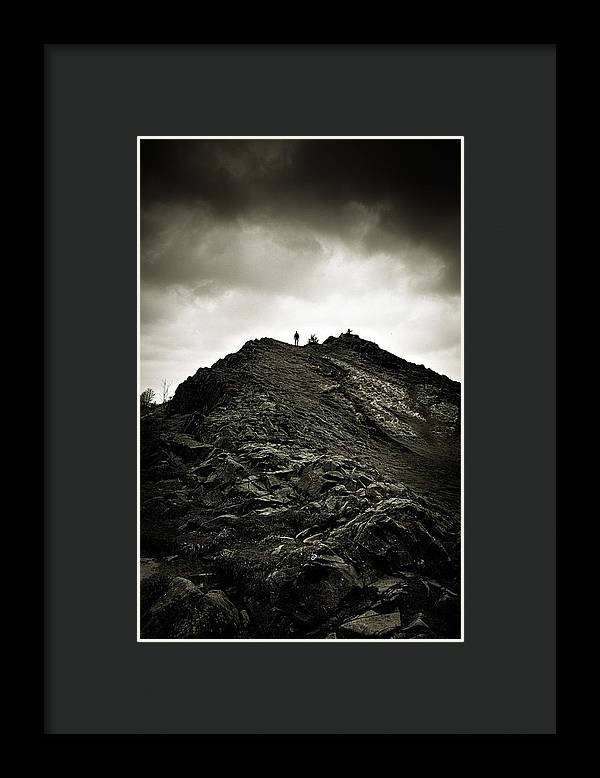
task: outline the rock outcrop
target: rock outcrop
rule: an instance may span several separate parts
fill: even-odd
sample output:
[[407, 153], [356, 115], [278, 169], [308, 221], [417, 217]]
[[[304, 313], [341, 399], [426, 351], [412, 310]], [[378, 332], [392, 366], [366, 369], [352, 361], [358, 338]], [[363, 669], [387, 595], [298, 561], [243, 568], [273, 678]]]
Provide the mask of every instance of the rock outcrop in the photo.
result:
[[304, 637], [413, 639], [458, 637], [460, 633], [460, 385], [422, 366], [414, 365], [352, 334], [299, 348], [267, 338], [247, 342], [241, 350], [196, 373], [178, 386], [172, 401], [143, 417], [141, 424], [141, 541], [142, 549], [141, 626], [142, 638]]

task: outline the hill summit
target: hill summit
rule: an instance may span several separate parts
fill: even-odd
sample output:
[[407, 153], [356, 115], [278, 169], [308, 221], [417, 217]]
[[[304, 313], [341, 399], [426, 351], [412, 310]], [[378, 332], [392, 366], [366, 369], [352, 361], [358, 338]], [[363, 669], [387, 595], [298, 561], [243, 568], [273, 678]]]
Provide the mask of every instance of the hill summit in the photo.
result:
[[195, 373], [179, 385], [171, 401], [141, 418], [141, 638], [456, 638], [460, 636], [460, 383], [380, 349], [376, 344], [349, 333], [314, 344], [295, 346], [268, 338], [248, 341], [240, 350]]

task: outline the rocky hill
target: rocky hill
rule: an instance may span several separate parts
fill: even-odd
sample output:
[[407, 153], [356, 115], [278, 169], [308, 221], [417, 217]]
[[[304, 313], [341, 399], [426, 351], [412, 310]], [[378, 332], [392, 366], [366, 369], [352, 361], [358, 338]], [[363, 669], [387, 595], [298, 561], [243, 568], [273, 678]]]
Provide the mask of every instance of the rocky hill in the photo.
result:
[[141, 638], [460, 638], [460, 384], [425, 368], [408, 362], [355, 335], [349, 334], [300, 348], [268, 338], [247, 342], [240, 350], [199, 371], [179, 385], [172, 400], [141, 418]]

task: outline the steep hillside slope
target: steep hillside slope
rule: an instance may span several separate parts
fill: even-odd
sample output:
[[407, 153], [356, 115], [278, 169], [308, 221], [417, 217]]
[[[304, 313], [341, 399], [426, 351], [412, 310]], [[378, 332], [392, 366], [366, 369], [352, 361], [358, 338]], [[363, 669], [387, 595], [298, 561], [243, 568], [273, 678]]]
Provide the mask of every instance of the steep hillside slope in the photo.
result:
[[180, 385], [170, 403], [143, 417], [141, 424], [141, 621], [142, 637], [198, 638], [221, 637], [439, 638], [460, 636], [460, 384], [421, 366], [411, 364], [353, 335], [344, 335], [317, 345], [296, 347], [267, 338], [247, 342], [241, 350], [196, 373]]

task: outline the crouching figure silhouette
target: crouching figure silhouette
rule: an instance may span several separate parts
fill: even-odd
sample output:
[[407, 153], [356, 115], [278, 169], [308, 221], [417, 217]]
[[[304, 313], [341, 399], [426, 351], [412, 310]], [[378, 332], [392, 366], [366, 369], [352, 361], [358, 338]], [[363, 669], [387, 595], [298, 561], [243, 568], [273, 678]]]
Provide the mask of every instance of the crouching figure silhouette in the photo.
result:
[[295, 346], [298, 346], [299, 338], [299, 333], [296, 331], [294, 335], [294, 338]]

